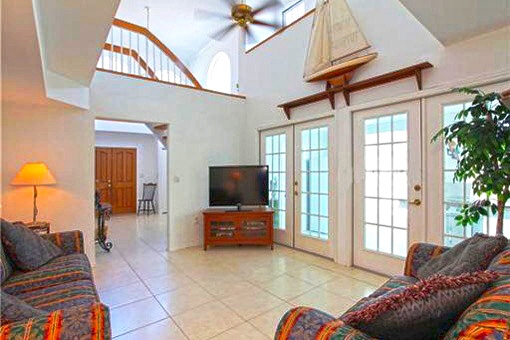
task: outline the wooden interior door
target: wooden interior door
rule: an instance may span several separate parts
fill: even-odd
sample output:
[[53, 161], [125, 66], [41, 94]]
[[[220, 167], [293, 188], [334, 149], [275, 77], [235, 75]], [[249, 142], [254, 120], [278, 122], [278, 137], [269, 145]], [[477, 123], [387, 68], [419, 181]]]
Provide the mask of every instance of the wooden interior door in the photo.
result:
[[137, 156], [136, 149], [132, 148], [96, 148], [96, 187], [100, 192], [102, 201], [112, 204], [113, 213], [136, 213], [136, 198], [137, 176], [136, 172]]
[[111, 203], [112, 201], [111, 193], [112, 165], [111, 158], [112, 160], [112, 148], [96, 148], [95, 153], [95, 172], [96, 190], [98, 190], [101, 198], [101, 201]]

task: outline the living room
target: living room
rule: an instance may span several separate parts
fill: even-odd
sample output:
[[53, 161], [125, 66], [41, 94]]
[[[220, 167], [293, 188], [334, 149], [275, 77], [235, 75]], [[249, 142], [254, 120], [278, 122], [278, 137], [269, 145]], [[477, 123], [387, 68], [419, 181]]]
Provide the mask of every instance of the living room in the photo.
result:
[[[503, 339], [509, 335], [508, 250], [505, 242], [510, 233], [508, 174], [510, 59], [510, 5], [508, 0], [435, 1], [427, 5], [415, 0], [246, 1], [143, 1], [125, 0], [76, 2], [2, 0], [1, 217], [5, 263], [2, 257], [2, 338], [10, 339], [24, 333], [28, 339], [78, 338], [121, 339], [344, 339]], [[96, 200], [96, 120], [164, 126], [168, 151], [165, 181], [158, 186], [168, 197], [152, 216], [112, 214], [107, 209], [110, 198]], [[3, 314], [8, 304], [27, 307], [24, 316]], [[136, 206], [143, 195], [139, 191], [128, 202]], [[78, 273], [59, 281], [53, 277], [70, 272]], [[72, 320], [90, 320], [78, 328]]]

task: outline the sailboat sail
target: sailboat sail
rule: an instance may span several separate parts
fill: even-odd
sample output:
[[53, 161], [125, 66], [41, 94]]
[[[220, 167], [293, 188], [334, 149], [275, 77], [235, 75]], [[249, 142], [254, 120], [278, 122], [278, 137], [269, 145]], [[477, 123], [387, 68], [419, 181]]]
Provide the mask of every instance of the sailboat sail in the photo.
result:
[[305, 79], [316, 73], [324, 70], [332, 66], [335, 61], [347, 57], [364, 50], [370, 47], [367, 41], [354, 18], [345, 0], [317, 0], [316, 10], [309, 43], [304, 75]]

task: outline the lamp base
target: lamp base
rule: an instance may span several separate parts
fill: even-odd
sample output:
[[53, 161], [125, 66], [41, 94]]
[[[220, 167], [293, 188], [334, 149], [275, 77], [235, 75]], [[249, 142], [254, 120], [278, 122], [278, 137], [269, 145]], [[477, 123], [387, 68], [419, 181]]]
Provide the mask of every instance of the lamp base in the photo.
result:
[[33, 208], [33, 219], [32, 223], [34, 224], [38, 223], [36, 222], [38, 213], [37, 204], [37, 197], [38, 193], [37, 190], [37, 186], [34, 185], [34, 191]]

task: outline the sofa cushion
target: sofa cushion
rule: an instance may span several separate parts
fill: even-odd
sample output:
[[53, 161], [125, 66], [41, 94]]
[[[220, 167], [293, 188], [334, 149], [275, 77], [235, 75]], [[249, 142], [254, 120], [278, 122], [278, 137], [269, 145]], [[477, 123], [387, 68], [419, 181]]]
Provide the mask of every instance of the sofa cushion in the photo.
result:
[[85, 279], [92, 280], [92, 272], [88, 258], [83, 254], [73, 254], [59, 257], [52, 260], [38, 269], [30, 272], [14, 272], [4, 283], [2, 287], [6, 292], [15, 295], [34, 290], [59, 284]]
[[109, 312], [109, 308], [102, 304], [95, 304], [93, 305], [81, 306], [52, 312], [45, 316], [32, 319], [28, 322], [24, 321], [18, 322], [0, 327], [0, 338], [4, 340], [18, 340], [23, 339], [40, 340], [44, 339], [77, 340], [108, 340], [112, 339]]
[[0, 282], [3, 283], [12, 273], [13, 269], [11, 264], [10, 261], [5, 253], [2, 245], [0, 241]]
[[493, 258], [503, 250], [508, 244], [508, 240], [503, 236], [490, 237], [482, 234], [477, 234], [472, 237], [463, 241], [440, 255], [430, 260], [418, 270], [417, 277], [423, 279], [435, 274], [442, 274], [450, 276], [454, 276], [462, 274], [484, 270], [488, 267]]
[[5, 324], [42, 316], [46, 314], [45, 312], [34, 308], [23, 301], [12, 295], [6, 293], [0, 290], [1, 312], [1, 324]]
[[498, 277], [494, 272], [481, 272], [465, 274], [455, 277], [449, 277], [441, 275], [437, 275], [412, 285], [396, 288], [368, 302], [361, 309], [346, 314], [341, 317], [346, 323], [376, 338], [397, 340], [402, 339], [439, 339], [453, 325], [458, 315], [477, 299], [490, 283]]
[[288, 311], [281, 319], [276, 332], [275, 339], [314, 339], [316, 335], [323, 326], [335, 320], [333, 316], [312, 308], [306, 307], [297, 307]]
[[510, 247], [508, 247], [493, 259], [489, 269], [498, 273], [500, 277], [490, 285], [488, 289], [482, 294], [480, 298], [467, 308], [455, 324], [448, 332], [445, 339], [450, 340], [462, 338], [467, 339], [477, 338], [496, 339], [505, 339], [505, 335], [510, 334]]
[[358, 301], [343, 314], [346, 314], [360, 309], [366, 305], [366, 303], [373, 301], [376, 298], [387, 293], [392, 290], [396, 288], [408, 286], [416, 283], [419, 281], [416, 278], [402, 275], [397, 275], [392, 277], [387, 281], [380, 287], [375, 291], [367, 297], [363, 298]]
[[31, 230], [21, 225], [10, 223], [2, 219], [1, 222], [1, 237], [5, 250], [9, 257], [19, 269], [27, 271], [35, 270], [56, 257], [62, 255], [62, 250], [52, 243]]
[[78, 306], [94, 304], [100, 302], [92, 280], [79, 280], [79, 281], [75, 281], [42, 288], [17, 295], [18, 298], [33, 307], [39, 309], [49, 312], [61, 309], [65, 309]]

